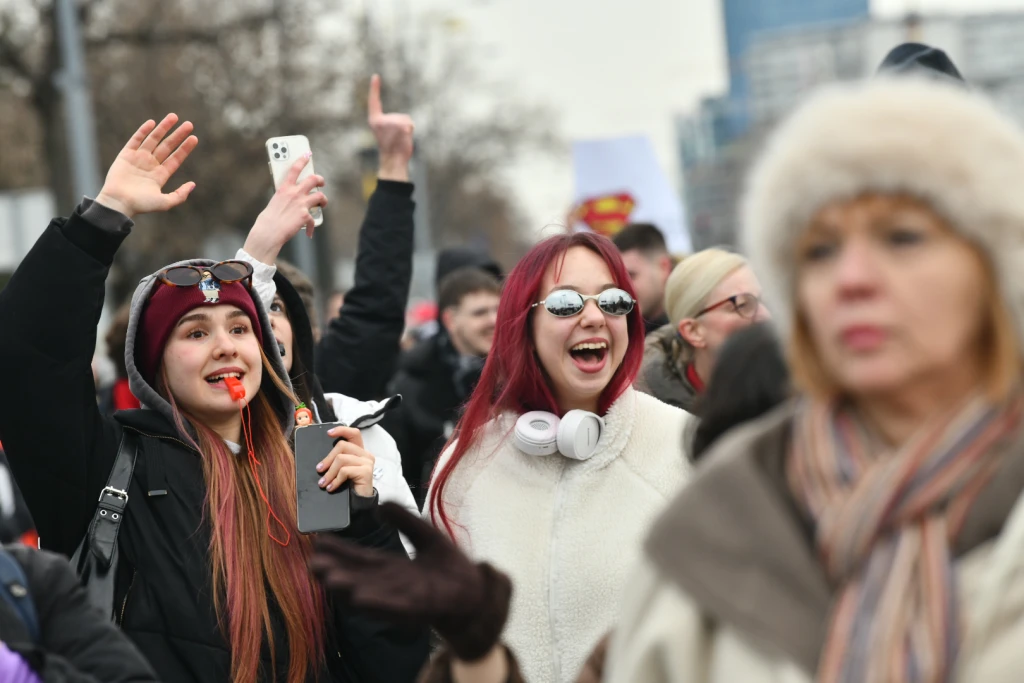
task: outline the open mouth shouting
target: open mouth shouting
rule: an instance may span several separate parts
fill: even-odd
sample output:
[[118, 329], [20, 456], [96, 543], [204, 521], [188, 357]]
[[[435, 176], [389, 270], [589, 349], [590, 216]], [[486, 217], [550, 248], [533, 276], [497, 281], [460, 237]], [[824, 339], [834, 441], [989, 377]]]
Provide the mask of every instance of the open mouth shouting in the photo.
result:
[[240, 381], [244, 378], [245, 374], [240, 368], [234, 367], [227, 367], [219, 370], [205, 377], [205, 381], [212, 386], [218, 389], [228, 390], [224, 379], [227, 377], [234, 377]]
[[598, 373], [605, 367], [609, 354], [609, 345], [607, 340], [599, 338], [593, 338], [577, 343], [569, 349], [569, 353], [576, 367], [584, 373]]

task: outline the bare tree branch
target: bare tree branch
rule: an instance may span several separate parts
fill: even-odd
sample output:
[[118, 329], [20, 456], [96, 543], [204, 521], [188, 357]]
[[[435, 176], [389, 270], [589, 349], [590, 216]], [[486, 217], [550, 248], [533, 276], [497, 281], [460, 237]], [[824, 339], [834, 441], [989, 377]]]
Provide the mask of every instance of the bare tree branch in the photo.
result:
[[5, 16], [0, 16], [0, 66], [13, 72], [22, 78], [30, 81], [34, 80], [34, 75], [21, 56], [21, 49], [13, 43], [9, 32], [13, 31], [10, 19]]
[[154, 47], [195, 43], [217, 45], [224, 39], [225, 35], [237, 31], [249, 31], [258, 30], [275, 19], [274, 12], [270, 12], [247, 16], [215, 27], [192, 27], [176, 29], [157, 29], [155, 24], [144, 30], [124, 31], [113, 31], [97, 37], [89, 38], [86, 43], [91, 47], [106, 47], [116, 45], [128, 45]]
[[[139, 276], [175, 259], [194, 256], [211, 234], [234, 233], [240, 242], [273, 191], [263, 142], [274, 134], [307, 134], [318, 157], [317, 170], [328, 178], [332, 203], [319, 234], [335, 255], [353, 255], [363, 205], [359, 151], [373, 140], [365, 124], [365, 95], [371, 73], [383, 74], [385, 106], [391, 111], [409, 111], [417, 121], [417, 146], [430, 171], [431, 220], [437, 245], [474, 242], [486, 245], [507, 262], [520, 249], [522, 217], [501, 181], [503, 169], [524, 150], [541, 149], [550, 141], [547, 115], [518, 102], [497, 98], [493, 110], [471, 119], [462, 114], [459, 87], [479, 90], [471, 56], [428, 28], [420, 30], [421, 42], [399, 49], [376, 31], [357, 9], [323, 0], [281, 0], [277, 17], [270, 2], [255, 10], [253, 0], [223, 0], [209, 13], [196, 13], [200, 0], [164, 0], [156, 6], [131, 0], [87, 0], [82, 15], [102, 163], [108, 163], [141, 121], [172, 111], [193, 122], [202, 144], [178, 173], [180, 183], [190, 179], [198, 185], [186, 203], [171, 213], [140, 217], [139, 228], [118, 255], [116, 291], [125, 295]], [[59, 92], [52, 83], [60, 64], [52, 28], [52, 0], [36, 0], [37, 26], [19, 19], [14, 33], [0, 31], [0, 72], [24, 81], [27, 89], [10, 103], [0, 97], [0, 138], [11, 142], [0, 159], [0, 189], [48, 177], [62, 209], [71, 203]], [[26, 158], [41, 172], [25, 180]], [[28, 138], [18, 132], [29, 128], [35, 132]], [[287, 40], [301, 30], [303, 40]]]

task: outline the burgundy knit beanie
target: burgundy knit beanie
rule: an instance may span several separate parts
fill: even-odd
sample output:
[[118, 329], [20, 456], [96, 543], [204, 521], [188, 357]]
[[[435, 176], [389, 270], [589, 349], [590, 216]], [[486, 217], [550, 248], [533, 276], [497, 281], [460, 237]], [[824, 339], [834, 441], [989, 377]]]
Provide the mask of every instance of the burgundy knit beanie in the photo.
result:
[[135, 356], [142, 376], [150, 386], [155, 386], [155, 374], [160, 363], [166, 342], [181, 317], [195, 308], [223, 304], [236, 306], [248, 315], [261, 348], [264, 342], [259, 317], [252, 296], [247, 288], [240, 282], [224, 283], [208, 278], [198, 285], [180, 287], [160, 283], [150, 296], [142, 313], [135, 345]]

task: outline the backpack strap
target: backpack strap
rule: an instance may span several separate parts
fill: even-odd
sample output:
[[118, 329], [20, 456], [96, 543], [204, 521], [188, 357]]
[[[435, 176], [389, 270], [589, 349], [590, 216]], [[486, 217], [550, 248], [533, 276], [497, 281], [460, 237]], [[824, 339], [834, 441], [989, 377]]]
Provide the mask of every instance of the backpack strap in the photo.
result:
[[138, 438], [134, 432], [125, 429], [106, 485], [100, 493], [97, 507], [85, 537], [70, 560], [88, 594], [90, 602], [105, 612], [113, 615], [113, 608], [118, 554], [117, 549], [117, 537], [128, 501], [128, 491], [132, 478], [138, 450]]
[[33, 644], [38, 646], [40, 642], [40, 632], [38, 620], [34, 604], [28, 589], [28, 581], [23, 569], [16, 559], [6, 549], [0, 548], [0, 597], [12, 607], [19, 616], [28, 632]]
[[137, 437], [134, 432], [124, 429], [120, 446], [105, 487], [100, 493], [97, 508], [90, 526], [88, 535], [90, 549], [104, 569], [111, 567], [115, 552], [118, 533], [128, 501], [128, 491], [133, 475], [137, 454]]

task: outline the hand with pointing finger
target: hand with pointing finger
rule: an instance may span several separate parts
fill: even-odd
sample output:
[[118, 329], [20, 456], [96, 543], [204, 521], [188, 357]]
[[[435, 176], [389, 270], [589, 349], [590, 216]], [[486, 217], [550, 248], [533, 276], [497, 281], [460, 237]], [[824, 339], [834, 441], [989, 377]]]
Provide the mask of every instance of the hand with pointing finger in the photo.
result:
[[315, 223], [310, 211], [314, 206], [327, 207], [327, 197], [321, 192], [312, 190], [324, 186], [324, 178], [313, 173], [301, 182], [297, 182], [301, 172], [309, 162], [310, 157], [304, 156], [293, 163], [287, 175], [265, 208], [259, 215], [248, 235], [243, 249], [262, 263], [273, 264], [285, 244], [305, 227], [308, 236], [312, 238]]
[[371, 80], [368, 102], [368, 121], [377, 141], [380, 161], [378, 177], [382, 180], [409, 182], [409, 163], [413, 154], [413, 142], [414, 124], [410, 116], [403, 114], [384, 114], [381, 98], [381, 80], [379, 75], [374, 75]]
[[187, 182], [171, 193], [163, 193], [163, 187], [198, 144], [198, 139], [191, 133], [193, 129], [192, 123], [187, 121], [171, 132], [178, 119], [177, 114], [169, 114], [157, 125], [152, 119], [142, 125], [119, 153], [108, 171], [103, 187], [95, 200], [99, 204], [118, 211], [129, 217], [145, 213], [166, 211], [184, 202], [195, 187], [195, 183]]

